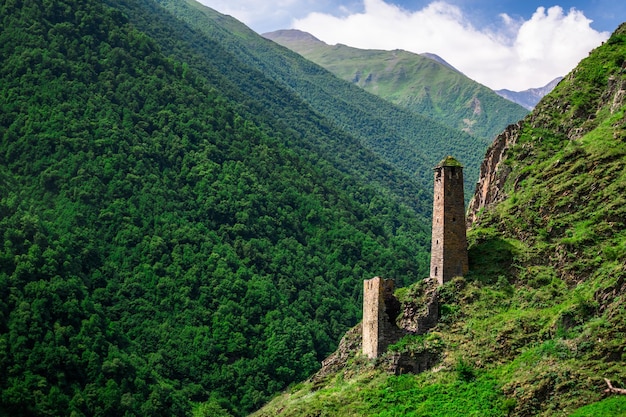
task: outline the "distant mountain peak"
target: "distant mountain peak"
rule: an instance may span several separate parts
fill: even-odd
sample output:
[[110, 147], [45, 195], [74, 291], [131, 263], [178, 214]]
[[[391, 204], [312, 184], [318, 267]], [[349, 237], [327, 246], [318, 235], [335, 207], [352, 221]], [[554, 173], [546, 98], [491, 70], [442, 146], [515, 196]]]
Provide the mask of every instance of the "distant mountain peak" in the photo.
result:
[[506, 89], [496, 90], [495, 92], [499, 95], [524, 107], [529, 110], [532, 110], [539, 101], [546, 95], [553, 90], [556, 86], [564, 77], [557, 77], [544, 86], [537, 88], [532, 88], [517, 92]]
[[427, 53], [420, 53], [419, 55], [424, 57], [435, 61], [457, 72], [462, 74], [462, 72], [457, 69], [446, 61], [441, 57], [435, 54], [426, 52]]
[[307, 32], [302, 31], [295, 29], [282, 29], [276, 31], [265, 33], [260, 35], [268, 39], [276, 41], [276, 40], [280, 39], [292, 41], [301, 41], [314, 42], [325, 43], [311, 34]]

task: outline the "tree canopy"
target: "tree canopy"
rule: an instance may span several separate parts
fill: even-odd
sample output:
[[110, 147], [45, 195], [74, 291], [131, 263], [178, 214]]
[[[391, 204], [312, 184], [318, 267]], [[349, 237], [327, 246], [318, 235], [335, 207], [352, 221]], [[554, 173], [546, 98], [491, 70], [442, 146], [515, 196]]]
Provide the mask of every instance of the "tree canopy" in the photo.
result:
[[[193, 63], [205, 58], [189, 53], [187, 61], [165, 55], [162, 45], [129, 21], [127, 12], [95, 1], [45, 0], [38, 2], [8, 0], [0, 6], [3, 25], [0, 42], [0, 236], [0, 415], [186, 415], [194, 402], [237, 415], [245, 414], [291, 383], [306, 378], [335, 347], [340, 336], [359, 319], [361, 279], [380, 274], [410, 283], [425, 274], [429, 236], [420, 203], [409, 206], [411, 188], [402, 183], [406, 177], [297, 99], [270, 83], [257, 88], [277, 88], [273, 96], [292, 111], [287, 123], [237, 92], [214, 66], [202, 72]], [[172, 43], [190, 42], [172, 37]]]

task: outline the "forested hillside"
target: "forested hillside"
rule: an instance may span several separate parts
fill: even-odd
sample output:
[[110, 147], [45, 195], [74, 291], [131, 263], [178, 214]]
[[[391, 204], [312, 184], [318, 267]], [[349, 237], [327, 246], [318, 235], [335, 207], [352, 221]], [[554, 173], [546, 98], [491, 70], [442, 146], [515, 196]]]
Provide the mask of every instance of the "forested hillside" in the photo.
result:
[[[384, 161], [397, 168], [419, 187], [429, 190], [424, 199], [431, 199], [432, 169], [445, 155], [456, 155], [464, 165], [466, 174], [466, 194], [468, 198], [473, 191], [480, 163], [488, 142], [480, 140], [457, 129], [452, 129], [430, 119], [392, 104], [334, 76], [329, 72], [294, 52], [262, 37], [232, 17], [223, 15], [192, 0], [157, 0], [161, 5], [190, 26], [180, 28], [180, 36], [190, 40], [183, 45], [173, 43], [168, 32], [159, 29], [164, 25], [173, 29], [172, 25], [160, 14], [145, 8], [142, 1], [125, 3], [134, 12], [128, 12], [133, 22], [159, 40], [167, 52], [188, 63], [202, 72], [207, 61], [222, 69], [222, 77], [238, 87], [245, 100], [254, 100], [286, 122], [294, 118], [291, 106], [282, 106], [283, 99], [275, 95], [275, 88], [267, 85], [278, 85], [287, 96], [297, 95], [314, 112], [321, 115], [335, 127], [349, 133]], [[302, 131], [298, 124], [287, 122], [290, 127]], [[202, 58], [201, 62], [190, 58], [189, 54]], [[232, 71], [232, 65], [238, 66], [239, 71]]]
[[417, 114], [430, 118], [450, 128], [463, 131], [488, 144], [508, 125], [522, 119], [529, 112], [522, 107], [497, 95], [494, 91], [470, 79], [450, 66], [429, 57], [402, 50], [365, 50], [342, 45], [329, 45], [306, 33], [295, 30], [282, 30], [262, 35], [285, 46], [327, 69], [340, 78], [353, 83], [367, 91]]
[[[360, 326], [347, 333], [341, 354], [344, 365], [293, 387], [254, 415], [259, 417], [328, 415], [339, 416], [537, 416], [610, 417], [626, 415], [626, 396], [618, 393], [626, 387], [626, 203], [626, 24], [622, 24], [607, 42], [590, 53], [522, 122], [504, 131], [491, 146], [481, 170], [481, 181], [469, 213], [474, 222], [468, 232], [470, 271], [465, 277], [458, 277], [438, 289], [439, 323], [426, 335], [409, 335], [390, 347], [388, 353], [375, 361], [367, 360], [360, 352]], [[385, 367], [397, 352], [418, 358], [425, 353], [437, 358], [433, 366], [420, 374], [390, 375]], [[425, 286], [423, 282], [395, 291], [402, 305], [397, 323], [403, 327], [418, 308]]]
[[51, 0], [27, 2], [8, 0], [0, 4], [0, 235], [4, 238], [0, 251], [0, 414], [15, 416], [64, 415], [82, 416], [187, 415], [197, 403], [208, 413], [245, 414], [294, 381], [303, 380], [319, 367], [319, 361], [335, 348], [339, 337], [360, 318], [361, 279], [383, 274], [407, 284], [425, 275], [429, 241], [426, 216], [430, 203], [414, 180], [392, 167], [286, 89], [242, 65], [215, 42], [192, 30], [148, 0], [106, 6], [95, 0]]
[[[263, 125], [271, 131], [289, 132], [289, 141], [285, 144], [306, 157], [308, 149], [315, 155], [321, 155], [339, 169], [376, 186], [384, 193], [389, 192], [428, 217], [431, 209], [431, 191], [425, 192], [418, 179], [421, 172], [405, 174], [398, 170], [389, 170], [389, 164], [381, 161], [379, 156], [362, 146], [361, 142], [345, 131], [336, 126], [323, 115], [312, 110], [310, 105], [285, 85], [266, 76], [261, 69], [247, 64], [243, 58], [249, 59], [237, 46], [229, 44], [241, 35], [217, 27], [220, 31], [230, 35], [225, 39], [212, 37], [191, 27], [159, 6], [155, 0], [107, 0], [109, 4], [125, 12], [131, 23], [151, 36], [166, 55], [178, 60], [204, 78], [208, 84], [230, 100], [242, 115]], [[234, 21], [239, 29], [250, 30], [239, 22], [223, 16], [226, 21]], [[194, 6], [205, 8], [193, 1]], [[185, 3], [173, 2], [179, 5]]]

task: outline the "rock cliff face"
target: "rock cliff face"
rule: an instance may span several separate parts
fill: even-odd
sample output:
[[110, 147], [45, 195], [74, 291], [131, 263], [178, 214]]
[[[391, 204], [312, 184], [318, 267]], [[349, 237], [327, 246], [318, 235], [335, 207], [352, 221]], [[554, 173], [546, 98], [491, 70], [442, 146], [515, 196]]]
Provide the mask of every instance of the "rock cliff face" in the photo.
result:
[[485, 158], [481, 165], [479, 179], [477, 183], [474, 195], [469, 203], [467, 215], [467, 224], [469, 228], [478, 218], [480, 212], [505, 198], [503, 187], [510, 171], [508, 166], [502, 164], [507, 150], [516, 143], [518, 137], [522, 127], [522, 122], [510, 125], [497, 137], [487, 150]]
[[406, 331], [410, 334], [417, 334], [421, 335], [426, 333], [437, 325], [439, 318], [439, 309], [438, 282], [430, 278], [426, 278], [423, 282], [418, 291], [409, 301], [405, 301], [402, 305], [402, 313], [398, 320], [398, 326]]

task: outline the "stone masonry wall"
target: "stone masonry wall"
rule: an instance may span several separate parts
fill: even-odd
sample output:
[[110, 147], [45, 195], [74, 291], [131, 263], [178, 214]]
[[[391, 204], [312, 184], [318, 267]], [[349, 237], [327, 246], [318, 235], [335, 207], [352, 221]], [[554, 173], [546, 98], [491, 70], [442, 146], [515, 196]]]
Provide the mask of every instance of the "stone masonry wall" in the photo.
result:
[[395, 323], [396, 318], [400, 311], [400, 304], [393, 294], [394, 286], [393, 280], [376, 277], [364, 281], [363, 311], [362, 332], [362, 345], [363, 353], [370, 358], [375, 358], [385, 351], [388, 345], [394, 343], [401, 337], [402, 332]]
[[467, 253], [467, 248], [462, 167], [454, 159], [450, 158], [457, 165], [445, 165], [444, 161], [435, 168], [432, 236], [430, 277], [438, 281], [440, 286], [456, 276], [462, 276], [468, 272], [469, 267]]

